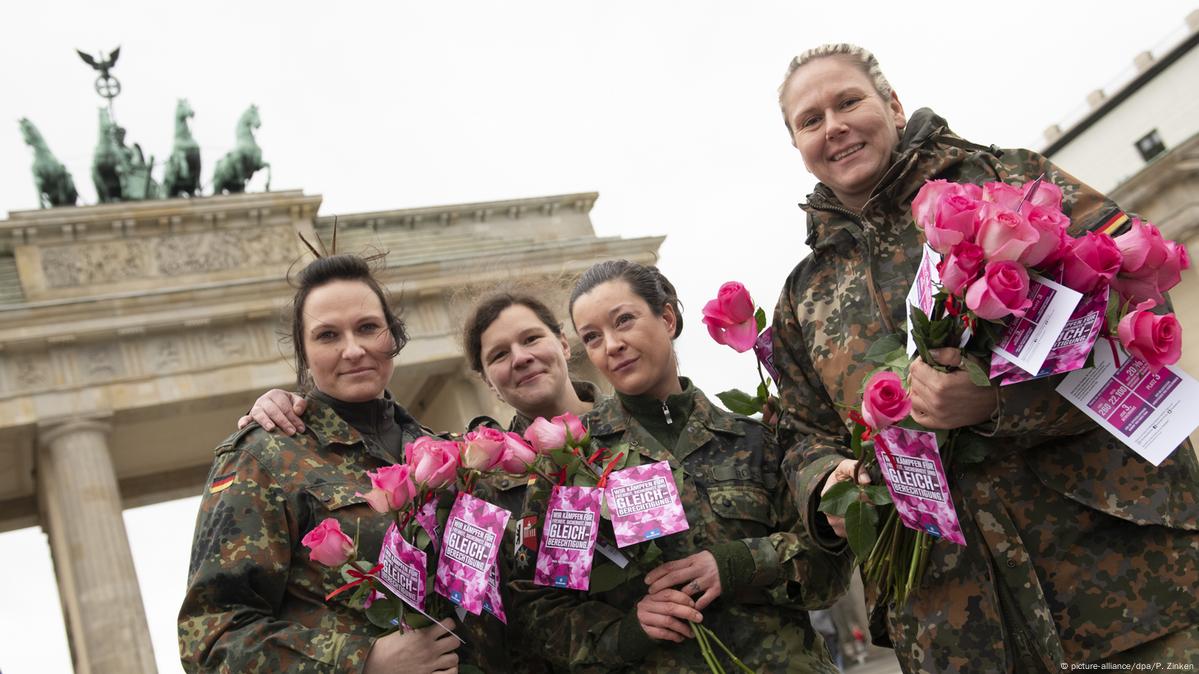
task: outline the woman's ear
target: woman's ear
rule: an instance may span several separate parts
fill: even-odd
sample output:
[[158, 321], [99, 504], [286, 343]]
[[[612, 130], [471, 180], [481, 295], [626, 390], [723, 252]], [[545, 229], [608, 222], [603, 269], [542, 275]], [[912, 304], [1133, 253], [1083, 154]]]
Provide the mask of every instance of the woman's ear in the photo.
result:
[[664, 306], [661, 318], [665, 322], [667, 331], [673, 341], [677, 333], [678, 317], [673, 303], [668, 303]]
[[561, 346], [565, 359], [569, 361], [571, 357], [571, 350], [569, 342], [564, 335], [557, 335], [557, 338]]

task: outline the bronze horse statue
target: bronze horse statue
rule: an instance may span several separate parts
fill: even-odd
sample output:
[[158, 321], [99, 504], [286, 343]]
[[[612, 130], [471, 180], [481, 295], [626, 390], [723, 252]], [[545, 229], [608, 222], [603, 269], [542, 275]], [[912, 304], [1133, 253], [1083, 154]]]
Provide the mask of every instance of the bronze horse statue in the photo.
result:
[[213, 180], [213, 195], [225, 193], [241, 193], [245, 191], [246, 184], [257, 170], [264, 168], [267, 170], [266, 191], [270, 189], [270, 164], [262, 161], [262, 153], [254, 138], [254, 132], [261, 124], [256, 105], [251, 105], [239, 118], [236, 134], [237, 138], [236, 147], [220, 159], [215, 166]]
[[92, 164], [92, 176], [99, 202], [106, 203], [121, 201], [123, 197], [121, 171], [124, 156], [116, 137], [116, 131], [107, 109], [99, 108], [99, 133]]
[[78, 196], [72, 177], [63, 164], [54, 157], [37, 128], [27, 118], [20, 118], [19, 123], [24, 140], [34, 151], [33, 173], [40, 209], [58, 206], [75, 206]]
[[163, 177], [164, 197], [169, 198], [177, 196], [198, 196], [200, 191], [200, 175], [201, 165], [199, 144], [193, 138], [188, 125], [188, 119], [194, 116], [194, 112], [186, 99], [179, 99], [175, 113], [175, 132], [172, 153], [166, 163]]

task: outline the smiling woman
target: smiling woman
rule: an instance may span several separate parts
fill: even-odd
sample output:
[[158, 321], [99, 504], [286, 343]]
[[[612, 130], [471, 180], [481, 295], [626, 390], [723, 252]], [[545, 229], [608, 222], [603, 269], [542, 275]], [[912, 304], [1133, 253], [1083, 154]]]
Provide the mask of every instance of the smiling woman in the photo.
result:
[[338, 571], [311, 558], [300, 541], [318, 522], [335, 519], [344, 531], [356, 531], [359, 556], [377, 559], [388, 519], [377, 517], [361, 493], [372, 491], [368, 472], [399, 462], [403, 445], [429, 433], [391, 399], [385, 388], [393, 369], [392, 359], [407, 342], [404, 328], [363, 258], [343, 255], [320, 258], [301, 271], [294, 300], [292, 332], [298, 381], [308, 393], [304, 415], [306, 432], [292, 438], [251, 424], [228, 438], [218, 447], [196, 525], [186, 596], [178, 618], [181, 659], [187, 671], [394, 671], [397, 666], [412, 672], [452, 671], [457, 666], [457, 640], [438, 627], [383, 636], [359, 607], [348, 605], [348, 593], [326, 601], [326, 596], [344, 582]]
[[[597, 554], [590, 592], [541, 587], [532, 582], [532, 559], [518, 564], [517, 579], [511, 583], [515, 629], [559, 670], [592, 669], [614, 672], [698, 672], [710, 670], [689, 623], [701, 622], [754, 671], [793, 672], [835, 672], [821, 641], [816, 638], [804, 609], [826, 605], [845, 590], [848, 556], [827, 554], [808, 545], [797, 531], [799, 519], [779, 473], [781, 456], [770, 430], [755, 420], [736, 416], [715, 407], [691, 382], [679, 376], [673, 342], [682, 330], [681, 308], [673, 285], [655, 268], [617, 259], [599, 264], [585, 271], [571, 294], [571, 317], [592, 364], [614, 386], [617, 396], [600, 402], [583, 418], [595, 447], [609, 448], [627, 468], [662, 462], [668, 463], [689, 528], [626, 546], [622, 551], [635, 562], [618, 566]], [[543, 479], [531, 488], [525, 507], [526, 516], [541, 517], [551, 488]], [[614, 540], [612, 522], [603, 520], [601, 537]], [[616, 578], [602, 587], [598, 578]]]

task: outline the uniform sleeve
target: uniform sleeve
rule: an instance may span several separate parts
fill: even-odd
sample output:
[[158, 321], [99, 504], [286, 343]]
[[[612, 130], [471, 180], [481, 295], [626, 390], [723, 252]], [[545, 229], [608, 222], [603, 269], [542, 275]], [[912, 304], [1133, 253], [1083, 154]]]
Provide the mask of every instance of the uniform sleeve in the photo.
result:
[[276, 619], [285, 596], [293, 549], [298, 542], [297, 524], [288, 506], [288, 495], [255, 457], [241, 449], [217, 455], [198, 516], [185, 597], [178, 620], [181, 659], [186, 672], [299, 672], [360, 671], [373, 641], [368, 638], [312, 628]]
[[[1034, 446], [1054, 437], [1070, 436], [1094, 430], [1096, 424], [1079, 409], [1055, 391], [1064, 378], [1063, 374], [997, 388], [998, 403], [997, 410], [990, 420], [971, 429], [980, 435], [1012, 439], [1011, 448], [1021, 448]], [[1023, 175], [1026, 180], [1033, 180], [1044, 172], [1045, 179], [1061, 188], [1063, 196], [1063, 211], [1071, 220], [1070, 234], [1075, 237], [1097, 229], [1121, 212], [1116, 204], [1037, 153], [1026, 150], [1012, 150], [1004, 154], [1003, 161], [1011, 175]]]
[[832, 552], [841, 552], [846, 546], [845, 541], [834, 534], [823, 516], [818, 511], [820, 492], [826, 478], [842, 459], [851, 458], [848, 433], [831, 400], [811, 365], [795, 301], [799, 290], [795, 280], [803, 276], [806, 260], [793, 273], [784, 287], [776, 307], [773, 326], [774, 363], [779, 375], [779, 404], [780, 410], [777, 432], [783, 455], [783, 474], [790, 488], [792, 497], [810, 540]]
[[[589, 666], [610, 669], [630, 666], [642, 660], [655, 646], [655, 641], [645, 634], [636, 616], [636, 609], [623, 611], [605, 602], [589, 598], [586, 592], [543, 587], [532, 582], [535, 561], [518, 567], [515, 579], [508, 583], [512, 598], [512, 626], [516, 632], [515, 639], [527, 644], [536, 644], [544, 658], [558, 668], [572, 669]], [[550, 487], [544, 480], [538, 480], [528, 491], [524, 515], [538, 515], [538, 532]]]
[[[806, 609], [815, 609], [829, 606], [847, 591], [853, 558], [845, 545], [837, 552], [831, 552], [815, 544], [807, 534], [785, 480], [778, 479], [771, 495], [770, 507], [777, 530], [765, 536], [745, 538], [718, 546], [714, 551], [725, 593], [734, 593], [742, 587], [762, 588], [778, 602], [796, 605]], [[765, 466], [771, 473], [782, 468], [777, 465], [779, 455], [774, 439], [763, 429], [747, 438], [769, 445], [763, 456], [774, 457], [775, 466]]]

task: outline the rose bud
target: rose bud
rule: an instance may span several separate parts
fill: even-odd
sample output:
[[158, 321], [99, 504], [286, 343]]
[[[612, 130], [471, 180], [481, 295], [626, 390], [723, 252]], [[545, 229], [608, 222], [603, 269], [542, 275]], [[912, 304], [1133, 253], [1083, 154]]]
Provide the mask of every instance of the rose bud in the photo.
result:
[[1028, 221], [1038, 234], [1038, 240], [1021, 255], [1019, 261], [1027, 266], [1042, 269], [1047, 269], [1059, 260], [1071, 240], [1067, 232], [1070, 222], [1068, 218], [1059, 211], [1033, 205], [1027, 212]]
[[715, 341], [729, 346], [738, 352], [744, 352], [752, 347], [758, 333], [755, 315], [755, 306], [748, 292], [742, 284], [734, 282], [726, 282], [720, 287], [717, 297], [704, 305], [702, 321]]
[[1169, 252], [1165, 241], [1156, 226], [1133, 217], [1130, 230], [1124, 234], [1113, 238], [1122, 255], [1121, 275], [1144, 278], [1157, 276], [1157, 271], [1167, 260]]
[[1073, 239], [1064, 254], [1061, 262], [1063, 274], [1062, 284], [1083, 294], [1089, 294], [1112, 280], [1120, 269], [1122, 257], [1118, 247], [1109, 235], [1101, 233], [1087, 232], [1084, 236]]
[[310, 549], [310, 558], [314, 561], [323, 565], [336, 568], [346, 563], [351, 557], [354, 552], [354, 542], [342, 532], [338, 520], [331, 517], [325, 519], [303, 537], [301, 543]]
[[501, 464], [502, 469], [506, 472], [512, 474], [524, 474], [537, 457], [536, 451], [530, 446], [516, 433], [508, 432], [505, 434], [505, 452]]
[[955, 245], [964, 240], [974, 240], [976, 229], [975, 215], [980, 206], [981, 190], [975, 185], [932, 181], [924, 186], [912, 203], [913, 213], [917, 223], [924, 232], [928, 246], [945, 255]]
[[440, 489], [453, 482], [456, 476], [460, 458], [460, 446], [457, 442], [440, 440], [431, 437], [423, 436], [408, 444], [405, 448], [407, 463], [413, 467], [412, 478], [417, 484], [432, 489]]
[[1010, 315], [1022, 316], [1031, 304], [1031, 300], [1027, 297], [1029, 290], [1029, 277], [1026, 269], [1017, 262], [1003, 260], [987, 263], [982, 277], [972, 283], [966, 293], [966, 305], [977, 317], [987, 320], [998, 320]]
[[941, 280], [942, 288], [951, 295], [960, 296], [969, 284], [976, 279], [983, 267], [984, 255], [982, 248], [974, 243], [967, 241], [962, 241], [952, 248], [949, 255], [941, 266]]
[[994, 204], [1004, 210], [1016, 211], [1024, 200], [1025, 191], [1034, 183], [1030, 182], [1026, 187], [1015, 186], [1002, 182], [990, 182], [982, 184], [982, 201]]
[[1027, 249], [1037, 243], [1040, 236], [1024, 215], [984, 201], [976, 215], [977, 228], [976, 242], [983, 250], [988, 261], [1007, 260], [1018, 260]]
[[356, 495], [366, 498], [371, 507], [378, 512], [384, 514], [402, 508], [412, 501], [416, 493], [416, 487], [412, 479], [412, 467], [403, 463], [384, 467], [368, 474], [373, 486], [372, 490], [366, 494], [356, 493]]
[[542, 417], [537, 417], [524, 432], [524, 438], [538, 453], [546, 453], [566, 447], [567, 442], [565, 425], [556, 424]]
[[504, 457], [506, 439], [503, 431], [483, 426], [467, 433], [463, 438], [462, 464], [465, 468], [482, 471], [490, 470], [502, 461]]

